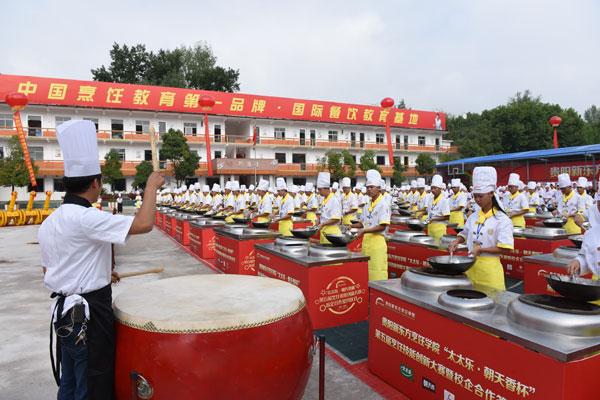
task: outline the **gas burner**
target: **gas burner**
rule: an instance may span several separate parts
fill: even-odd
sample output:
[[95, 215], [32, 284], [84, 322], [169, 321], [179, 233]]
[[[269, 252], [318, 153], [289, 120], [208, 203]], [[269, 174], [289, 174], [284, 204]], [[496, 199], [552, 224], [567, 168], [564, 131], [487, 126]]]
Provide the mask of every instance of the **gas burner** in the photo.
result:
[[547, 310], [565, 313], [585, 315], [600, 315], [600, 306], [591, 303], [573, 300], [563, 297], [548, 295], [526, 294], [519, 296], [518, 300], [526, 304], [542, 308]]
[[401, 276], [401, 284], [404, 288], [438, 292], [454, 289], [471, 289], [472, 285], [469, 279], [464, 274], [450, 275], [437, 271], [431, 268], [411, 268]]
[[600, 307], [584, 302], [578, 302], [562, 297], [547, 295], [539, 295], [525, 294], [510, 302], [508, 306], [508, 319], [515, 323], [535, 330], [548, 332], [553, 334], [558, 333], [571, 336], [586, 337], [593, 337], [600, 336]]
[[438, 303], [448, 307], [474, 311], [485, 310], [493, 308], [496, 303], [484, 293], [476, 290], [466, 289], [454, 289], [441, 294], [438, 298]]

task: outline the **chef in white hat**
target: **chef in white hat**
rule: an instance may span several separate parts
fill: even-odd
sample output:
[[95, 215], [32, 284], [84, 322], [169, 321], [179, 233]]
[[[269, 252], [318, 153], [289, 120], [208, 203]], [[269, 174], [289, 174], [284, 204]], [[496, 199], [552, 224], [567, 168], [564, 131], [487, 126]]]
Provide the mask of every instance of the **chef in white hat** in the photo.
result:
[[561, 216], [568, 219], [563, 227], [569, 235], [581, 234], [581, 228], [575, 223], [574, 218], [579, 213], [579, 195], [572, 187], [572, 183], [570, 177], [566, 172], [558, 176], [558, 186], [562, 195], [560, 201], [558, 201], [557, 208], [553, 213], [555, 215]]
[[313, 226], [316, 225], [317, 218], [316, 213], [319, 207], [319, 201], [318, 196], [315, 194], [313, 182], [308, 182], [305, 186], [305, 190], [307, 194], [306, 201], [306, 218], [312, 222]]
[[331, 186], [331, 191], [335, 194], [333, 195], [339, 196], [338, 190], [339, 188], [339, 183], [337, 182], [333, 182], [333, 184]]
[[410, 191], [407, 197], [407, 199], [409, 202], [411, 206], [411, 211], [417, 211], [417, 204], [420, 194], [418, 191], [417, 185], [417, 181], [415, 180], [411, 180], [410, 185]]
[[529, 208], [529, 212], [536, 213], [539, 206], [541, 206], [543, 200], [542, 199], [537, 189], [538, 189], [536, 182], [530, 180], [527, 185], [528, 197]]
[[258, 184], [257, 189], [259, 199], [257, 203], [257, 211], [256, 222], [263, 223], [269, 222], [271, 220], [271, 216], [273, 212], [272, 203], [272, 195], [268, 192], [269, 186], [269, 182], [263, 179], [261, 179]]
[[230, 214], [225, 220], [225, 222], [230, 223], [234, 223], [236, 219], [240, 219], [244, 218], [244, 214], [246, 207], [246, 202], [244, 194], [241, 192], [240, 187], [239, 181], [231, 181], [231, 188], [233, 200], [233, 209]]
[[358, 200], [356, 195], [352, 191], [351, 181], [349, 177], [344, 177], [341, 182], [341, 187], [342, 191], [341, 195], [342, 207], [342, 215], [343, 213], [342, 224], [345, 225], [350, 225], [353, 223], [351, 221], [356, 218], [356, 212], [358, 208]]
[[460, 179], [455, 178], [451, 180], [451, 188], [452, 194], [449, 199], [450, 205], [450, 214], [449, 223], [456, 223], [458, 228], [463, 228], [465, 220], [464, 218], [464, 214], [467, 204], [467, 196], [461, 189], [462, 184]]
[[511, 218], [514, 227], [520, 227], [524, 228], [526, 224], [524, 216], [529, 210], [529, 203], [527, 197], [527, 195], [519, 190], [519, 186], [521, 185], [520, 176], [515, 173], [511, 173], [508, 182], [508, 193], [505, 194], [503, 198], [503, 205], [506, 212]]
[[473, 196], [479, 207], [479, 211], [472, 214], [467, 220], [463, 229], [459, 234], [457, 238], [449, 247], [449, 251], [454, 252], [459, 244], [466, 242], [470, 254], [476, 258], [475, 264], [465, 273], [474, 284], [482, 285], [499, 290], [505, 290], [504, 272], [500, 259], [500, 255], [514, 249], [513, 226], [510, 219], [503, 210], [495, 194], [497, 182], [497, 173], [493, 167], [476, 167], [473, 171]]
[[255, 208], [256, 205], [258, 201], [258, 196], [256, 192], [256, 188], [254, 184], [251, 184], [248, 189], [248, 204], [254, 208]]
[[278, 223], [278, 232], [283, 236], [293, 236], [291, 232], [293, 228], [293, 223], [292, 219], [295, 208], [294, 198], [289, 194], [286, 182], [284, 178], [280, 177], [276, 179], [276, 187], [279, 198], [280, 196], [279, 208], [277, 214], [277, 218], [273, 221]]
[[221, 187], [219, 184], [215, 183], [212, 185], [211, 192], [211, 208], [213, 213], [215, 214], [219, 212], [223, 209], [224, 205], [223, 201], [223, 197], [221, 193]]
[[579, 177], [577, 181], [577, 186], [576, 184], [577, 192], [578, 196], [579, 194], [578, 205], [578, 210], [580, 214], [585, 214], [588, 209], [593, 205], [594, 199], [588, 194], [586, 189], [590, 186], [589, 185], [587, 178], [583, 177]]
[[322, 244], [330, 244], [330, 241], [326, 238], [325, 234], [341, 234], [340, 226], [339, 226], [342, 216], [342, 207], [338, 197], [333, 192], [330, 187], [330, 172], [319, 172], [317, 179], [317, 188], [320, 195], [323, 199], [320, 205], [320, 221], [319, 226], [320, 234], [320, 238], [319, 242]]
[[362, 209], [365, 203], [366, 203], [367, 197], [363, 196], [362, 192], [363, 184], [357, 182], [356, 186], [354, 188], [354, 193], [356, 197], [358, 206], [356, 214], [357, 214], [357, 219], [361, 219], [359, 218], [362, 213]]
[[434, 175], [431, 182], [432, 200], [427, 207], [427, 223], [428, 235], [432, 237], [438, 245], [447, 231], [447, 226], [444, 222], [448, 220], [450, 215], [450, 204], [443, 191], [445, 187], [442, 176], [438, 175]]
[[234, 187], [235, 181], [227, 181], [225, 184], [223, 202], [222, 214], [227, 215], [226, 221], [229, 222], [229, 221], [234, 222], [230, 214], [234, 212], [235, 206], [235, 196], [232, 190]]
[[352, 226], [356, 228], [361, 228], [357, 234], [363, 235], [362, 248], [362, 253], [370, 257], [368, 264], [369, 276], [369, 280], [384, 280], [388, 278], [387, 244], [384, 235], [385, 230], [389, 226], [391, 218], [391, 211], [380, 190], [382, 183], [380, 173], [376, 170], [368, 170], [366, 173], [366, 187], [368, 196], [370, 201], [364, 206], [361, 216], [361, 221]]
[[199, 210], [204, 210], [209, 211], [212, 207], [212, 201], [213, 201], [211, 193], [210, 186], [206, 184], [204, 184], [201, 191], [200, 202], [196, 209]]
[[91, 121], [72, 120], [58, 126], [56, 134], [64, 160], [64, 174], [63, 183], [66, 190], [63, 204], [52, 213], [42, 224], [38, 232], [44, 275], [44, 285], [52, 292], [55, 302], [52, 308], [54, 324], [57, 335], [58, 365], [52, 365], [58, 385], [58, 398], [73, 398], [73, 392], [80, 399], [110, 399], [113, 395], [115, 336], [112, 303], [111, 284], [119, 280], [118, 274], [112, 271], [112, 243], [125, 244], [130, 235], [151, 232], [155, 217], [156, 192], [164, 183], [164, 177], [158, 172], [152, 173], [147, 180], [143, 203], [135, 217], [99, 211], [91, 206], [102, 190], [101, 173], [95, 126]]
[[416, 198], [416, 202], [413, 208], [416, 213], [417, 218], [421, 218], [424, 220], [426, 217], [426, 211], [428, 198], [428, 194], [426, 190], [425, 178], [418, 178], [416, 182], [418, 196]]

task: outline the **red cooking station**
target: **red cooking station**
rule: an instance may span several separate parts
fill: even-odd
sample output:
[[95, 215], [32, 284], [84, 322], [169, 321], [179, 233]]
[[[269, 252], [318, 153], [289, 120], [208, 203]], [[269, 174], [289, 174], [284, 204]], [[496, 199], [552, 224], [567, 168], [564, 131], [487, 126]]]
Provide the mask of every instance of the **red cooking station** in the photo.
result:
[[563, 246], [570, 246], [573, 244], [568, 238], [569, 235], [562, 229], [538, 227], [531, 227], [524, 230], [515, 230], [514, 237], [514, 249], [511, 253], [501, 255], [501, 260], [506, 276], [517, 279], [524, 279], [524, 266], [523, 257], [540, 254], [551, 253], [556, 249]]
[[245, 225], [224, 225], [214, 229], [215, 238], [216, 267], [224, 273], [233, 274], [257, 275], [255, 245], [261, 243], [266, 243], [273, 242], [278, 235], [276, 232], [264, 229], [252, 229]]
[[189, 246], [190, 244], [189, 231], [190, 233], [190, 222], [194, 219], [198, 218], [198, 217], [182, 213], [180, 213], [175, 216], [176, 222], [176, 229], [175, 238], [177, 241], [185, 246]]
[[285, 246], [272, 243], [256, 245], [258, 275], [287, 281], [299, 287], [306, 298], [308, 310], [314, 329], [323, 329], [358, 322], [367, 319], [368, 313], [368, 264], [369, 257], [349, 251], [345, 247], [339, 248], [316, 245], [307, 245]]
[[[312, 222], [309, 220], [296, 217], [292, 217], [293, 228], [291, 229], [301, 229], [306, 228], [312, 226]], [[278, 232], [279, 228], [279, 223], [277, 222], [274, 222], [270, 223], [269, 228], [273, 231]]]
[[552, 273], [564, 275], [568, 275], [567, 268], [572, 259], [577, 256], [579, 249], [572, 246], [558, 247], [552, 254], [542, 254], [531, 256], [523, 257], [524, 271], [524, 293], [550, 294], [555, 295], [556, 293], [548, 284], [545, 277], [548, 273]]
[[[552, 311], [530, 304], [525, 301], [535, 301], [535, 295], [520, 295], [509, 292], [486, 292], [489, 296], [475, 301], [492, 302], [486, 308], [470, 309], [462, 304], [464, 299], [455, 298], [456, 304], [443, 302], [450, 292], [431, 290], [410, 290], [402, 286], [403, 279], [370, 282], [369, 348], [368, 363], [370, 371], [412, 399], [426, 400], [451, 399], [477, 399], [582, 400], [597, 399], [600, 392], [600, 380], [596, 379], [600, 366], [600, 337], [592, 335], [600, 335], [600, 315], [579, 315], [563, 311]], [[562, 298], [548, 296], [560, 303]]]
[[189, 232], [190, 250], [201, 258], [207, 260], [216, 258], [215, 246], [216, 238], [214, 228], [220, 227], [224, 225], [224, 221], [212, 220], [207, 218], [205, 219], [200, 219], [190, 222], [190, 234]]

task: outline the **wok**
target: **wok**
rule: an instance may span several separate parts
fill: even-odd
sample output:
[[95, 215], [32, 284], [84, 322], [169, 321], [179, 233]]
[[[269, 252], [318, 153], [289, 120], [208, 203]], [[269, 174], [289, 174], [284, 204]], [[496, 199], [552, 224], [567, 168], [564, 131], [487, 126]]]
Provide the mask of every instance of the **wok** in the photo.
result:
[[318, 231], [318, 227], [311, 227], [313, 228], [292, 229], [291, 232], [294, 237], [302, 239], [308, 239], [312, 236]]
[[224, 220], [228, 217], [226, 215], [222, 214], [221, 215], [217, 214], [218, 215], [212, 215], [211, 218], [217, 220]]
[[356, 219], [353, 219], [350, 221], [352, 225], [356, 224], [360, 222], [362, 222]]
[[569, 239], [574, 243], [575, 247], [580, 248], [581, 248], [583, 240], [583, 235], [572, 235], [574, 236], [569, 236]]
[[250, 218], [233, 218], [234, 222], [238, 224], [248, 224], [250, 222]]
[[595, 281], [578, 277], [568, 276], [556, 274], [547, 274], [545, 277], [548, 283], [556, 292], [565, 297], [573, 300], [586, 302], [600, 300], [600, 281]]
[[299, 210], [301, 211], [296, 211], [292, 213], [291, 212], [292, 216], [296, 216], [296, 217], [304, 215], [305, 211], [303, 210]]
[[343, 247], [345, 246], [353, 240], [354, 240], [354, 237], [349, 235], [341, 234], [325, 234], [325, 236], [334, 246]]
[[559, 228], [563, 227], [563, 226], [566, 222], [564, 219], [560, 218], [551, 218], [543, 221], [544, 226], [548, 227]]
[[424, 230], [426, 226], [424, 223], [417, 219], [410, 219], [412, 220], [408, 220], [407, 223], [408, 226], [411, 230], [420, 231]]
[[466, 256], [437, 256], [435, 257], [431, 257], [427, 260], [432, 267], [436, 270], [448, 274], [461, 274], [467, 271], [475, 262], [475, 258]]
[[399, 208], [398, 211], [399, 213], [403, 215], [408, 216], [412, 215], [412, 212], [408, 209]]
[[205, 209], [201, 210], [197, 210], [194, 212], [198, 215], [202, 215], [206, 214], [209, 210]]
[[270, 224], [270, 222], [252, 222], [252, 226], [256, 228], [269, 228]]

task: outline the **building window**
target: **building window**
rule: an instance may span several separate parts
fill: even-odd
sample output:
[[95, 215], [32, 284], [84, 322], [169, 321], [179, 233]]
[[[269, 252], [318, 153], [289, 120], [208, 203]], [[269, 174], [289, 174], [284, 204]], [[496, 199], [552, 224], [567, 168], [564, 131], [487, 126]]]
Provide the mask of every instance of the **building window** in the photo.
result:
[[62, 179], [55, 179], [57, 178], [53, 179], [53, 191], [56, 192], [65, 192], [64, 184]]
[[217, 159], [221, 158], [222, 156], [222, 152], [220, 151], [215, 151], [214, 154], [214, 158]]
[[114, 119], [112, 120], [111, 121], [111, 135], [113, 139], [123, 139], [123, 128], [124, 130], [123, 120], [118, 120]]
[[221, 129], [221, 125], [214, 125], [214, 141], [218, 143], [219, 142], [221, 142], [221, 136], [222, 134]]
[[118, 155], [119, 156], [119, 160], [124, 161], [125, 159], [125, 149], [121, 149], [113, 148], [109, 150], [111, 151], [115, 151]]
[[55, 119], [55, 127], [57, 127], [63, 123], [71, 120], [71, 117], [61, 116], [56, 116]]
[[13, 129], [13, 118], [12, 114], [0, 114], [0, 129]]
[[376, 143], [379, 144], [383, 144], [384, 142], [384, 134], [382, 133], [376, 133]]
[[4, 148], [2, 147], [0, 147], [0, 159], [3, 159], [4, 157]]
[[316, 142], [316, 130], [310, 130], [310, 144], [311, 146], [315, 146]]
[[197, 124], [195, 123], [185, 122], [184, 125], [184, 135], [187, 135], [196, 136], [197, 132]]
[[141, 120], [136, 120], [135, 123], [135, 130], [136, 134], [148, 133], [149, 131], [149, 121]]
[[408, 135], [404, 135], [403, 141], [405, 145], [408, 145], [409, 141], [409, 137]]
[[306, 183], [306, 178], [293, 178], [292, 181], [293, 184], [298, 186], [305, 185]]
[[152, 151], [150, 150], [144, 150], [144, 160], [147, 161], [152, 161]]
[[113, 185], [115, 191], [120, 191], [122, 192], [126, 190], [126, 180], [124, 179], [118, 179], [116, 180], [115, 180]]
[[98, 119], [96, 118], [83, 118], [83, 120], [87, 120], [93, 122], [95, 126], [96, 130], [97, 131], [98, 131], [99, 123], [98, 124]]
[[43, 147], [41, 146], [29, 146], [28, 151], [29, 149], [30, 156], [32, 160], [44, 160], [43, 151]]
[[285, 139], [285, 128], [274, 128], [275, 138], [275, 139], [279, 139], [281, 140]]
[[285, 164], [286, 162], [286, 153], [275, 153], [275, 159], [281, 164]]
[[425, 146], [426, 144], [426, 137], [424, 136], [419, 136], [418, 139], [418, 145], [421, 146]]
[[164, 121], [159, 121], [158, 124], [158, 128], [159, 134], [163, 134], [166, 133], [166, 122]]
[[41, 121], [41, 116], [28, 116], [28, 136], [42, 136]]
[[409, 165], [409, 158], [408, 156], [404, 156], [404, 165], [407, 166]]
[[385, 156], [378, 156], [377, 155], [376, 160], [377, 165], [385, 165]]
[[45, 190], [44, 183], [44, 179], [42, 178], [36, 178], [36, 183], [38, 184], [34, 187], [32, 187], [29, 183], [28, 188], [28, 192], [34, 191], [38, 193], [46, 191]]
[[337, 142], [338, 140], [338, 131], [328, 131], [328, 138], [329, 142]]

